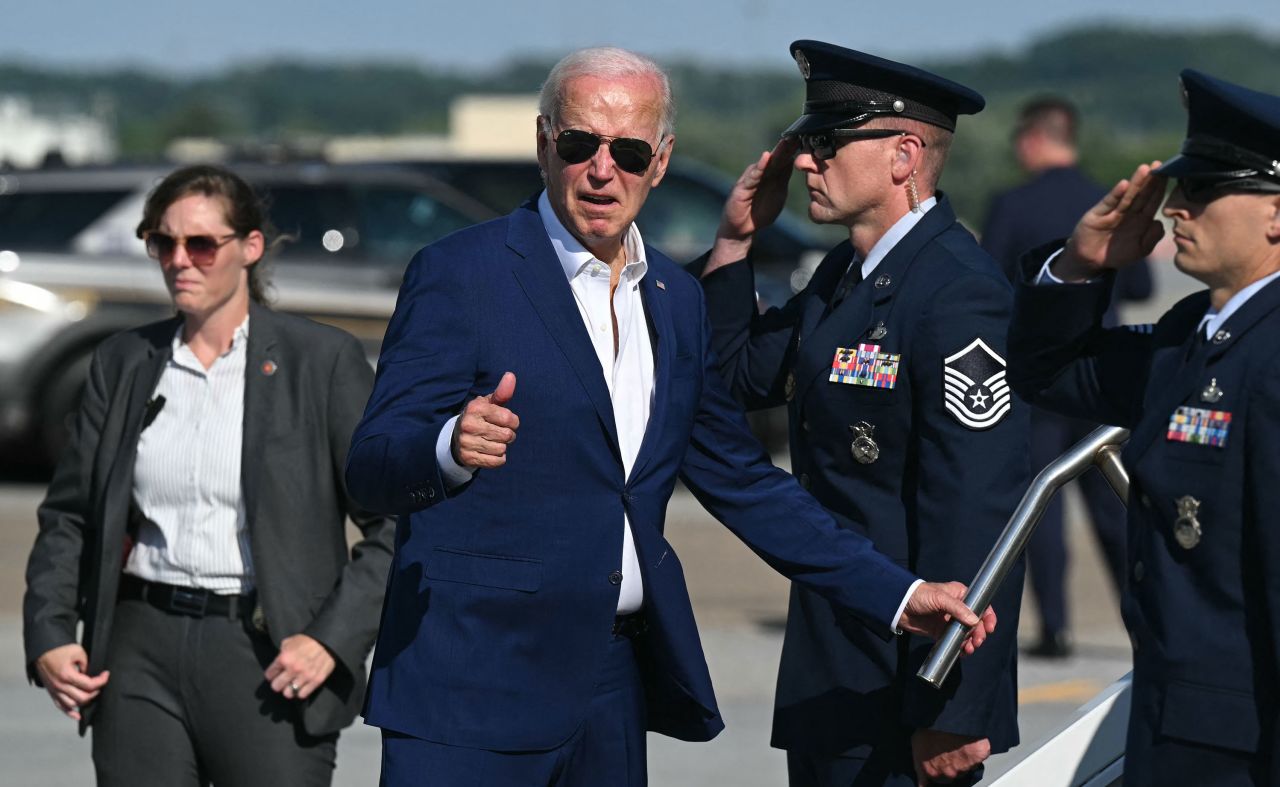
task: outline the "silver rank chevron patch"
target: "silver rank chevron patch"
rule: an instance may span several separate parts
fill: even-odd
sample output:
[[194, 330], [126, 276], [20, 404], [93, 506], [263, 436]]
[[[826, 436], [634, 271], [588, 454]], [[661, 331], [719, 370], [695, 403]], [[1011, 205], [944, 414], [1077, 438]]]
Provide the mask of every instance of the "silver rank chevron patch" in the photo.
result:
[[1006, 381], [1006, 362], [978, 337], [969, 344], [944, 360], [944, 406], [959, 423], [973, 430], [987, 430], [998, 424], [1011, 409], [1011, 393]]

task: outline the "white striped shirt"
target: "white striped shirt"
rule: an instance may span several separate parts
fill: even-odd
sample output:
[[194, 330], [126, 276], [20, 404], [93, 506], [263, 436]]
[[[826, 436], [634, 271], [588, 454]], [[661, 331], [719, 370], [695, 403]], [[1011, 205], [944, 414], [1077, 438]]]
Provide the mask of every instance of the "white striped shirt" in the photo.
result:
[[153, 394], [153, 400], [163, 396], [165, 401], [152, 423], [144, 429], [139, 440], [133, 483], [134, 499], [152, 524], [142, 524], [124, 571], [150, 581], [206, 589], [225, 594], [242, 594], [253, 588], [253, 573], [241, 480], [241, 461], [248, 317], [235, 332], [231, 347], [206, 370], [183, 340], [181, 325], [173, 338], [172, 353]]

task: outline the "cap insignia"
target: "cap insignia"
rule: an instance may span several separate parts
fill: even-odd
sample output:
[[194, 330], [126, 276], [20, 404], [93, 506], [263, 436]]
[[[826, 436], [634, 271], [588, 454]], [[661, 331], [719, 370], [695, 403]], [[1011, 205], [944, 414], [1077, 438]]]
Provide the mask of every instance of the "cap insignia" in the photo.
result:
[[809, 62], [802, 49], [795, 52], [795, 60], [803, 78], [807, 80], [810, 78], [811, 70]]

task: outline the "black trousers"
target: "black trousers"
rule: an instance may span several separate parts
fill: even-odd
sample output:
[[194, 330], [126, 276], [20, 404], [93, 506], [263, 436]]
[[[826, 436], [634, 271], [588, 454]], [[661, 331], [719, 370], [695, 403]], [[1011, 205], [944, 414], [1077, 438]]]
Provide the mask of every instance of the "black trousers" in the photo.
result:
[[214, 617], [196, 618], [162, 611], [141, 600], [119, 601], [107, 662], [110, 674], [93, 721], [92, 750], [98, 784], [107, 787], [207, 787], [280, 787], [284, 785], [329, 786], [335, 762], [337, 734], [316, 739], [303, 732], [300, 720], [301, 705], [272, 691], [262, 674], [277, 652], [267, 637], [242, 620]]

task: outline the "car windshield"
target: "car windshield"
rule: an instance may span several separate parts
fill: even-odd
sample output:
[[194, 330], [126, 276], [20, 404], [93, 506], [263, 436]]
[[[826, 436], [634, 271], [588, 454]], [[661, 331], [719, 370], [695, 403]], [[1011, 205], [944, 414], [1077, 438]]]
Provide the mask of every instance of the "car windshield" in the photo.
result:
[[69, 248], [78, 235], [124, 199], [130, 193], [123, 189], [100, 190], [0, 193], [0, 248], [39, 251], [60, 251]]

